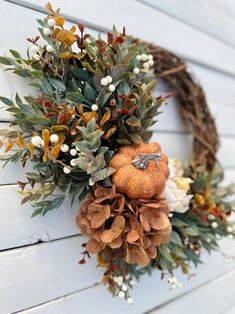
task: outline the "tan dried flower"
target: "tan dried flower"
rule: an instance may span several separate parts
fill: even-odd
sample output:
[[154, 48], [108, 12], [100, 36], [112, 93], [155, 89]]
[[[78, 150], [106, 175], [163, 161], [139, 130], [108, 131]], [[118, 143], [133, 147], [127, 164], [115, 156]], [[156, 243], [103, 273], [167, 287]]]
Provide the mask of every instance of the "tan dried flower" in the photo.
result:
[[108, 246], [114, 250], [117, 249], [126, 262], [132, 264], [137, 264], [142, 267], [148, 265], [152, 259], [156, 257], [157, 253], [157, 246], [170, 241], [171, 233], [171, 225], [168, 216], [169, 210], [163, 200], [157, 197], [149, 200], [143, 199], [135, 200], [131, 200], [125, 195], [121, 193], [117, 193], [114, 185], [110, 188], [105, 188], [101, 186], [96, 186], [95, 190], [89, 194], [87, 198], [79, 210], [76, 221], [82, 232], [90, 238], [86, 245], [86, 250], [90, 253], [99, 253]]

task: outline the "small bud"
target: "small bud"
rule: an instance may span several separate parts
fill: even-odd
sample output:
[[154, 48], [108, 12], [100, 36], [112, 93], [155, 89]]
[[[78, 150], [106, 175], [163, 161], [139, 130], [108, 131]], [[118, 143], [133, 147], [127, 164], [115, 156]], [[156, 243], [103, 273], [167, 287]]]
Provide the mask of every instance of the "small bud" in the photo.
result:
[[95, 104], [94, 103], [91, 107], [92, 111], [96, 111], [94, 112], [98, 111], [98, 106]]
[[126, 284], [123, 284], [122, 287], [122, 291], [124, 291], [124, 292], [128, 290], [126, 289], [128, 289]]
[[218, 227], [218, 223], [215, 221], [214, 220], [211, 224], [211, 226], [214, 230], [215, 229]]
[[107, 78], [102, 78], [101, 81], [101, 85], [103, 86], [107, 86], [108, 85], [108, 81]]
[[47, 45], [46, 48], [46, 49], [48, 52], [52, 52], [54, 49], [51, 45]]
[[54, 27], [55, 25], [56, 24], [54, 19], [53, 18], [49, 18], [48, 20], [48, 24], [50, 27]]
[[59, 140], [59, 136], [56, 134], [52, 134], [50, 137], [50, 142], [53, 143], [57, 143]]
[[133, 304], [133, 299], [130, 297], [128, 297], [127, 302], [130, 306], [131, 305]]
[[35, 146], [40, 147], [41, 146], [41, 142], [42, 140], [40, 136], [33, 136], [31, 139], [31, 143]]
[[112, 78], [109, 74], [107, 77], [106, 75], [106, 79], [107, 79], [109, 84], [112, 83]]
[[148, 70], [149, 68], [149, 63], [148, 62], [144, 62], [143, 65], [144, 69]]
[[33, 56], [33, 60], [34, 59], [38, 61], [40, 60], [40, 55], [38, 54], [34, 54]]
[[35, 54], [39, 52], [39, 47], [38, 46], [34, 44], [34, 46], [33, 44], [30, 48], [31, 52]]
[[49, 35], [51, 34], [51, 30], [48, 28], [44, 28], [43, 31], [44, 35], [48, 36]]
[[71, 171], [72, 170], [68, 167], [66, 165], [63, 169], [63, 171], [65, 174], [69, 174]]
[[228, 233], [232, 233], [233, 231], [233, 227], [232, 226], [228, 226], [226, 229]]
[[73, 168], [74, 167], [78, 164], [76, 164], [76, 160], [75, 159], [71, 159], [70, 164]]
[[118, 295], [120, 298], [124, 298], [125, 297], [125, 293], [122, 291], [120, 291]]
[[110, 92], [114, 92], [115, 90], [115, 86], [112, 84], [108, 86], [110, 87], [108, 88]]
[[61, 151], [64, 152], [64, 153], [69, 151], [69, 146], [65, 144], [64, 143], [61, 147]]
[[133, 72], [136, 76], [137, 75], [140, 73], [140, 69], [138, 68], [134, 68]]
[[70, 155], [72, 156], [76, 156], [77, 154], [77, 150], [73, 148], [73, 149], [70, 150]]

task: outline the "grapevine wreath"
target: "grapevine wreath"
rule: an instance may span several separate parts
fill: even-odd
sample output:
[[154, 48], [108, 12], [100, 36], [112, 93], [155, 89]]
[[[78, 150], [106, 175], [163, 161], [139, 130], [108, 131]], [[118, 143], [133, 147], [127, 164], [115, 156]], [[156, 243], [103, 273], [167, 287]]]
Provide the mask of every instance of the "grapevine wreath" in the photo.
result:
[[[91, 254], [97, 254], [98, 265], [104, 268], [103, 280], [112, 294], [126, 299], [129, 304], [134, 303], [128, 291], [142, 275], [156, 269], [167, 275], [171, 291], [181, 285], [173, 274], [176, 269], [181, 268], [184, 274], [189, 274], [189, 266], [201, 264], [201, 252], [218, 250], [218, 241], [223, 237], [234, 239], [235, 228], [229, 217], [234, 210], [232, 201], [226, 197], [234, 193], [234, 186], [220, 187], [223, 176], [223, 171], [216, 159], [218, 136], [214, 121], [208, 108], [203, 90], [190, 75], [184, 62], [169, 51], [126, 35], [125, 28], [121, 34], [115, 29], [107, 34], [107, 41], [101, 38], [95, 39], [86, 34], [84, 25], [80, 24], [67, 29], [59, 9], [55, 11], [47, 4], [48, 16], [43, 20], [38, 20], [40, 36], [28, 39], [30, 46], [25, 60], [16, 50], [10, 50], [11, 57], [1, 57], [0, 62], [14, 73], [27, 79], [35, 89], [35, 96], [20, 97], [17, 93], [14, 99], [0, 98], [14, 118], [8, 130], [0, 130], [2, 157], [7, 163], [20, 161], [24, 167], [28, 163], [33, 164], [33, 171], [26, 173], [27, 181], [19, 183], [23, 197], [22, 203], [31, 202], [33, 209], [32, 216], [43, 215], [61, 205], [66, 197], [70, 198], [72, 204], [81, 204], [75, 220], [84, 238], [82, 265]], [[156, 85], [155, 77], [165, 79], [172, 93], [178, 100], [178, 105], [185, 127], [193, 135], [193, 156], [189, 165], [184, 165], [178, 160], [167, 158], [159, 143], [151, 142], [151, 127], [169, 95], [156, 97], [153, 93]]]

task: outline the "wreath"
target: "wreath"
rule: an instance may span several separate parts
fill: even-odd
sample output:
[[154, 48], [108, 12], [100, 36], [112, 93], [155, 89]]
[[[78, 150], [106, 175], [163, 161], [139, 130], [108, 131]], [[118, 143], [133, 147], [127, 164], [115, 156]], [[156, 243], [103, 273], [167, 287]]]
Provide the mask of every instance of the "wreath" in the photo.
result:
[[[234, 240], [235, 226], [228, 218], [234, 210], [232, 201], [226, 197], [234, 193], [234, 186], [220, 187], [224, 172], [217, 161], [218, 135], [202, 89], [189, 73], [185, 64], [182, 60], [167, 50], [126, 35], [125, 27], [120, 34], [115, 28], [107, 34], [107, 40], [91, 38], [86, 32], [83, 23], [66, 30], [64, 17], [60, 15], [60, 9], [55, 10], [47, 3], [48, 16], [43, 20], [38, 20], [40, 37], [28, 38], [30, 45], [26, 59], [14, 50], [10, 50], [11, 57], [2, 56], [0, 62], [16, 74], [27, 79], [36, 91], [36, 96], [27, 96], [23, 98], [16, 94], [15, 99], [0, 98], [14, 118], [8, 130], [0, 130], [2, 157], [7, 163], [20, 161], [24, 167], [27, 162], [33, 164], [33, 171], [26, 173], [27, 182], [18, 182], [23, 196], [22, 203], [31, 202], [33, 209], [32, 216], [43, 215], [62, 205], [65, 197], [70, 197], [72, 205], [81, 202], [76, 218], [77, 225], [86, 237], [81, 264], [85, 263], [90, 254], [97, 254], [98, 266], [105, 268], [103, 280], [112, 294], [126, 299], [129, 304], [133, 303], [129, 290], [144, 273], [151, 273], [155, 268], [167, 275], [171, 291], [182, 285], [173, 274], [180, 267], [185, 274], [189, 274], [191, 264], [198, 265], [201, 261], [201, 253], [205, 250], [209, 252], [219, 249], [218, 242], [223, 236]], [[156, 97], [153, 93], [156, 85], [156, 77], [165, 79], [172, 93], [178, 100], [179, 108], [185, 127], [193, 135], [193, 156], [190, 163], [183, 165], [178, 159], [169, 159], [161, 149], [160, 144], [151, 142], [151, 127], [169, 95]]]

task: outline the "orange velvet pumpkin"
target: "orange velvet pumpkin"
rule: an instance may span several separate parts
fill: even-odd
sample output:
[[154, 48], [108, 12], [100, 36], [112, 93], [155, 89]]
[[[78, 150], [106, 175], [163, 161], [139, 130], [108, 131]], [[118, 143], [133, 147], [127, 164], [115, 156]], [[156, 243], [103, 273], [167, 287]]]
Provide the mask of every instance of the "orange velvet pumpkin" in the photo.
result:
[[169, 176], [168, 159], [161, 151], [160, 145], [156, 143], [150, 143], [146, 144], [142, 143], [128, 146], [122, 146], [112, 158], [109, 165], [116, 170], [112, 177], [112, 181], [119, 192], [124, 193], [131, 199], [149, 199], [162, 193], [165, 187], [166, 180]]

